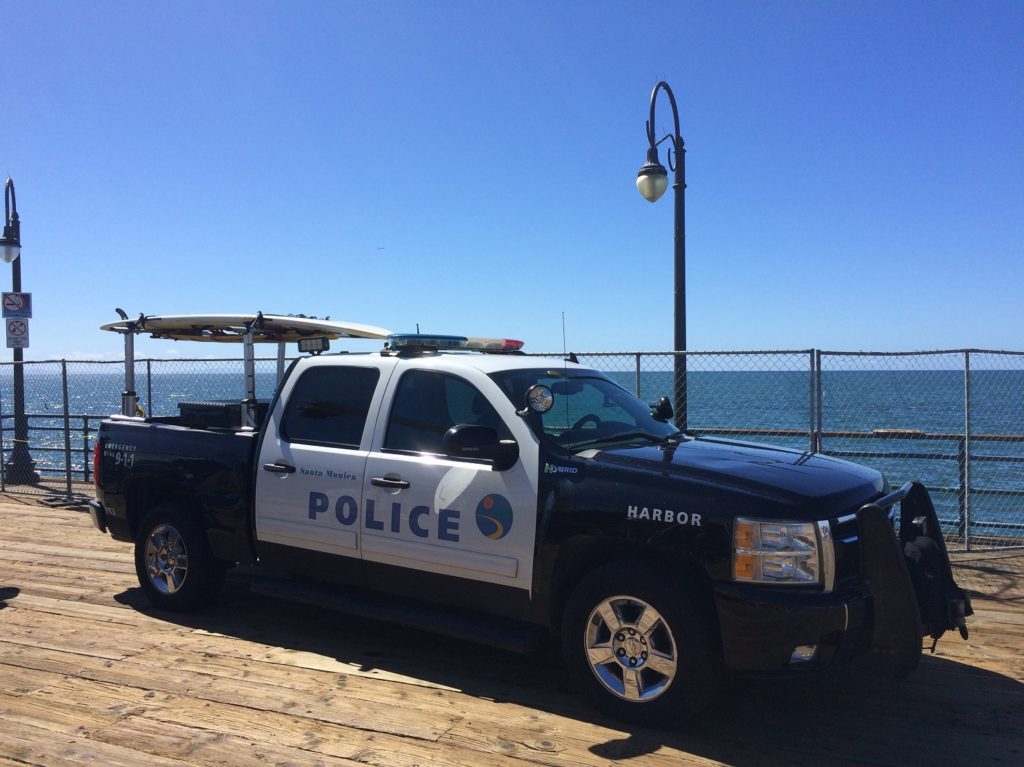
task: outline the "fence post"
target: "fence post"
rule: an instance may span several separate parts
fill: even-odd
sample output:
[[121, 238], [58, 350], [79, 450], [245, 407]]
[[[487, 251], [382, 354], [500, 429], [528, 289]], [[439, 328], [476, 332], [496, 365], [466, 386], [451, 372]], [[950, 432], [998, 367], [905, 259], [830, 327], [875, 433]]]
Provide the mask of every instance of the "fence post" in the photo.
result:
[[968, 502], [968, 472], [967, 468], [968, 462], [966, 440], [965, 436], [960, 435], [957, 439], [958, 489], [958, 532], [963, 538], [965, 547], [969, 547], [969, 531], [967, 510]]
[[0, 492], [6, 491], [6, 472], [3, 468], [5, 464], [4, 457], [4, 426], [3, 403], [2, 396], [0, 396]]
[[156, 414], [153, 411], [152, 379], [151, 359], [146, 359], [147, 379], [147, 412], [150, 417]]
[[810, 452], [815, 452], [816, 446], [815, 421], [815, 357], [814, 350], [809, 351], [809, 394], [808, 407]]
[[83, 414], [83, 455], [84, 481], [89, 482], [91, 478], [91, 457], [89, 449], [89, 436], [90, 432], [89, 425], [89, 414]]
[[641, 398], [641, 353], [637, 352], [635, 356], [635, 369], [636, 373], [635, 386], [635, 391], [637, 398]]
[[72, 500], [71, 451], [70, 416], [68, 386], [67, 365], [67, 360], [61, 359], [62, 379], [63, 408], [64, 428], [64, 456], [65, 470], [66, 500], [69, 504]]
[[815, 350], [815, 394], [813, 398], [815, 401], [817, 417], [814, 452], [822, 452], [823, 448], [822, 442], [823, 422], [823, 401], [822, 368], [822, 352], [819, 350]]
[[966, 550], [971, 551], [971, 501], [971, 437], [972, 433], [971, 414], [971, 386], [970, 363], [970, 350], [964, 350], [964, 390], [965, 416], [964, 421], [965, 431], [962, 443], [963, 448], [961, 460], [962, 504], [962, 510], [964, 525], [964, 543]]

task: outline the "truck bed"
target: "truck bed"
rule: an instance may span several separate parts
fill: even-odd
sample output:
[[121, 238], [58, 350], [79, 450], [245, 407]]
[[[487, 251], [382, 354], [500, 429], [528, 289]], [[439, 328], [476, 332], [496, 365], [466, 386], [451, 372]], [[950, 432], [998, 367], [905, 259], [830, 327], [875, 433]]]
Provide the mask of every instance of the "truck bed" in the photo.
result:
[[115, 416], [100, 424], [99, 445], [102, 452], [102, 484], [98, 494], [106, 507], [111, 534], [119, 540], [132, 540], [139, 520], [129, 516], [128, 507], [149, 508], [153, 503], [128, 503], [144, 495], [156, 502], [163, 497], [181, 498], [183, 492], [188, 493], [188, 500], [203, 516], [212, 545], [219, 556], [232, 561], [246, 561], [248, 548], [248, 518], [250, 513], [253, 481], [252, 475], [259, 432], [218, 426], [194, 427], [181, 425], [168, 418], [138, 418]]

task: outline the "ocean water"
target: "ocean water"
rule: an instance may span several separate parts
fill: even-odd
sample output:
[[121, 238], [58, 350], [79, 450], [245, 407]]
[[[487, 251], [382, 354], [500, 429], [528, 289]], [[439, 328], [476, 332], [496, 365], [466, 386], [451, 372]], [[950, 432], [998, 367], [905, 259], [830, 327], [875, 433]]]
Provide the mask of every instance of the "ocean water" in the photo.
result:
[[[810, 450], [812, 433], [820, 428], [823, 451], [878, 468], [894, 486], [916, 478], [928, 484], [947, 530], [956, 531], [963, 507], [959, 492], [963, 471], [970, 471], [972, 533], [1024, 536], [1024, 369], [971, 371], [968, 409], [963, 370], [825, 370], [821, 375], [820, 400], [807, 370], [690, 370], [687, 375], [688, 422], [691, 430], [729, 430], [728, 436]], [[176, 415], [178, 401], [240, 399], [245, 395], [239, 361], [151, 361], [136, 365], [136, 391], [147, 414]], [[81, 478], [90, 459], [91, 442], [101, 417], [120, 410], [124, 363], [68, 362], [67, 385], [73, 472]], [[26, 412], [30, 414], [30, 452], [44, 474], [63, 474], [65, 467], [63, 371], [59, 362], [26, 364], [25, 383]], [[672, 391], [672, 370], [643, 371], [610, 369], [618, 360], [584, 359], [585, 363], [601, 368], [625, 388], [651, 403]], [[13, 434], [13, 387], [10, 365], [0, 367], [0, 406], [4, 454], [10, 451]], [[276, 386], [276, 361], [259, 360], [256, 375], [257, 397], [269, 400]], [[962, 460], [969, 448], [970, 462]]]

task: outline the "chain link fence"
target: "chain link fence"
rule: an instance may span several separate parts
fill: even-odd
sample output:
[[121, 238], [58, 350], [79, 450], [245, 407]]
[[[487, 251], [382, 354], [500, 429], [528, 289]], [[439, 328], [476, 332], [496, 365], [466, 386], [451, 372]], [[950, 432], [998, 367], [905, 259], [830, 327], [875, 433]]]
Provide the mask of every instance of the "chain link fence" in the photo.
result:
[[[812, 449], [815, 424], [813, 380], [814, 351], [752, 351], [689, 353], [685, 355], [686, 401], [686, 422], [689, 430], [706, 435], [721, 435], [744, 440], [752, 440], [805, 450]], [[642, 352], [638, 353], [597, 353], [576, 355], [580, 363], [602, 371], [646, 402], [654, 403], [662, 396], [671, 396], [678, 418], [681, 414], [682, 391], [676, 380], [676, 360], [684, 356], [666, 352]]]
[[[662, 395], [671, 394], [676, 407], [685, 402], [687, 428], [694, 433], [773, 444], [846, 458], [880, 470], [894, 488], [909, 480], [921, 480], [930, 490], [947, 539], [953, 548], [1000, 548], [1024, 546], [1024, 353], [970, 350], [918, 353], [859, 353], [805, 350], [758, 352], [620, 353], [576, 355], [581, 363], [603, 371], [644, 400], [653, 403]], [[676, 359], [685, 356], [685, 396], [675, 372]]]
[[[578, 353], [580, 363], [601, 370], [647, 403], [670, 395], [678, 411], [684, 403], [687, 427], [694, 433], [774, 444], [803, 451], [816, 451], [861, 462], [882, 471], [893, 486], [918, 478], [930, 488], [949, 544], [957, 548], [998, 548], [1024, 545], [1024, 353], [968, 350], [920, 353], [863, 353], [801, 350], [794, 351]], [[74, 500], [90, 495], [92, 445], [100, 419], [120, 410], [124, 376], [124, 362], [55, 361], [22, 363], [25, 419], [20, 429], [16, 416], [13, 362], [0, 364], [0, 490]], [[244, 396], [241, 360], [136, 360], [135, 385], [143, 413], [158, 416], [177, 415], [179, 402], [241, 400]], [[277, 359], [256, 360], [257, 399], [271, 399], [278, 376]]]

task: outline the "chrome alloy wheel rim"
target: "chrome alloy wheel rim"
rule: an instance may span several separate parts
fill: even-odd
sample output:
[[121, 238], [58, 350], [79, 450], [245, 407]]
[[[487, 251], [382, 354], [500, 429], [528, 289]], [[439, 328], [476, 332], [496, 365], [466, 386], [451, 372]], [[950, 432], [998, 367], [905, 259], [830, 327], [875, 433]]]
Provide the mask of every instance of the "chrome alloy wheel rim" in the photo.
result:
[[678, 664], [677, 647], [670, 628], [659, 612], [643, 600], [632, 596], [614, 596], [603, 601], [591, 612], [585, 628], [585, 649], [589, 666], [601, 684], [616, 697], [632, 702], [645, 702], [657, 698], [669, 688], [677, 672]]
[[176, 593], [182, 586], [186, 578], [188, 569], [188, 554], [182, 536], [173, 526], [162, 524], [153, 529], [147, 539], [145, 554], [147, 572], [151, 584], [162, 593], [170, 595]]

